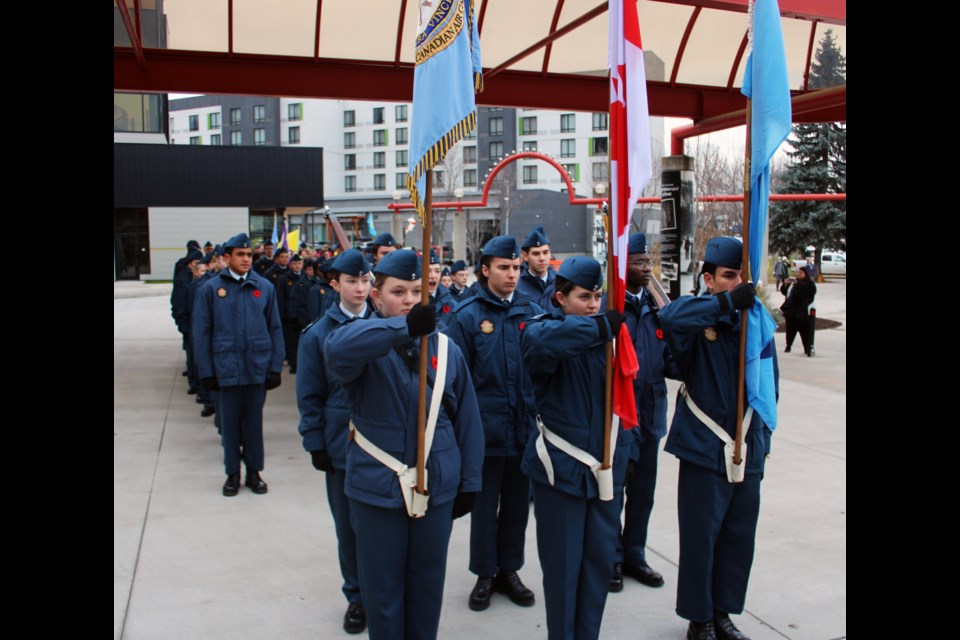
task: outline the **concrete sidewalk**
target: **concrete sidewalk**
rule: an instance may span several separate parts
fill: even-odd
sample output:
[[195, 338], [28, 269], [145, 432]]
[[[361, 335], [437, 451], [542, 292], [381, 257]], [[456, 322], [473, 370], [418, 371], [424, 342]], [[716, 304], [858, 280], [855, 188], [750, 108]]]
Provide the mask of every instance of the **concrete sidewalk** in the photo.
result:
[[[294, 377], [284, 371], [282, 387], [268, 394], [265, 421], [267, 495], [257, 496], [244, 488], [236, 498], [224, 498], [219, 491], [223, 480], [222, 451], [212, 418], [200, 418], [200, 407], [187, 393], [180, 339], [169, 313], [170, 285], [115, 284], [114, 481], [114, 637], [133, 640], [179, 638], [282, 638], [286, 640], [349, 637], [340, 629], [346, 603], [341, 593], [334, 531], [325, 496], [324, 474], [313, 470], [298, 433]], [[784, 334], [777, 334], [781, 378], [780, 418], [765, 476], [755, 558], [745, 614], [733, 619], [753, 639], [829, 640], [846, 637], [846, 350], [846, 280], [818, 284], [817, 315], [844, 323], [839, 328], [816, 333], [816, 358], [806, 358], [800, 349], [783, 354]], [[673, 456], [661, 453], [656, 504], [650, 524], [648, 555], [651, 565], [665, 575], [666, 587], [652, 590], [627, 577], [624, 591], [608, 598], [600, 637], [681, 640], [687, 623], [675, 615], [678, 545], [676, 497], [678, 462]], [[439, 638], [530, 640], [547, 638], [541, 574], [535, 541], [535, 520], [532, 513], [528, 530], [526, 565], [520, 574], [538, 598], [535, 607], [523, 609], [496, 594], [488, 611], [469, 611], [466, 601], [476, 578], [467, 571], [469, 531], [468, 517], [453, 524]], [[671, 414], [678, 384], [671, 382]]]

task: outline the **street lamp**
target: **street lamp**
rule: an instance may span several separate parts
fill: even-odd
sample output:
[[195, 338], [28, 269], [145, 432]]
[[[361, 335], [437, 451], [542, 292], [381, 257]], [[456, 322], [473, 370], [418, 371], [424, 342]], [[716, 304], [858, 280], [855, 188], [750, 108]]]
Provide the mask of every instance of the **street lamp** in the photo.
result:
[[509, 235], [509, 196], [503, 196], [504, 204], [504, 212], [505, 224], [504, 235]]

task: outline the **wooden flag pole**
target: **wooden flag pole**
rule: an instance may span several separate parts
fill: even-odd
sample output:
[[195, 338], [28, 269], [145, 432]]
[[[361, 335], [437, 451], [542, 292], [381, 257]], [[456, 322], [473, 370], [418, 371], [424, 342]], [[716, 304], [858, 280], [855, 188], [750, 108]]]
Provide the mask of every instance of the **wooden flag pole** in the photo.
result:
[[[752, 129], [751, 125], [752, 101], [749, 97], [746, 101], [746, 133], [744, 175], [744, 188], [742, 234], [743, 242], [741, 279], [745, 282], [751, 279], [749, 259], [750, 225], [750, 213], [751, 135]], [[747, 309], [740, 311], [740, 329], [739, 362], [737, 388], [737, 400], [736, 433], [734, 455], [734, 464], [742, 464], [741, 452], [743, 437], [743, 417], [745, 409], [745, 363], [747, 328]]]
[[[426, 394], [427, 382], [428, 350], [428, 335], [420, 337], [419, 385], [418, 404], [417, 441], [417, 482], [416, 491], [422, 495], [427, 493], [425, 482], [425, 459]], [[430, 302], [429, 279], [432, 215], [432, 201], [433, 171], [429, 170], [426, 174], [426, 182], [424, 204], [424, 214], [422, 240], [422, 259], [421, 263], [422, 277], [421, 306], [426, 307]]]
[[[605, 371], [605, 388], [603, 457], [602, 468], [609, 469], [611, 465], [611, 432], [612, 410], [613, 358], [613, 343], [611, 339], [605, 343], [606, 366]], [[613, 253], [614, 232], [612, 222], [612, 216], [613, 196], [609, 200], [608, 216], [603, 217], [607, 232], [607, 311], [615, 309], [615, 303], [612, 285], [614, 281], [615, 267]]]

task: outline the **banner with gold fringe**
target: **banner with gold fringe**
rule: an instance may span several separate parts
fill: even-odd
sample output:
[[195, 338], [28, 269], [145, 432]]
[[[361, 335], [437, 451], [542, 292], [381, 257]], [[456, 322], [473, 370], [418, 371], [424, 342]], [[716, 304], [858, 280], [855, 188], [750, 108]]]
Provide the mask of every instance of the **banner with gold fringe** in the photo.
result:
[[451, 148], [476, 128], [475, 93], [482, 90], [482, 73], [478, 28], [474, 17], [474, 0], [420, 0], [411, 124], [410, 149], [411, 161], [406, 184], [422, 224], [424, 217], [424, 195], [427, 173], [442, 161]]

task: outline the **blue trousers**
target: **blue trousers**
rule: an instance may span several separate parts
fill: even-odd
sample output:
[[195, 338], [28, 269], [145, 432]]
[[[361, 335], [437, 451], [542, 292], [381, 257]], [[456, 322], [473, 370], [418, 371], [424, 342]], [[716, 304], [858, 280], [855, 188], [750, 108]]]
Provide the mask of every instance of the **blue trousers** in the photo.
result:
[[712, 619], [715, 610], [739, 615], [743, 611], [749, 575], [753, 559], [760, 500], [760, 474], [748, 474], [742, 483], [730, 484], [724, 474], [681, 460], [679, 472], [678, 507], [680, 542], [678, 589], [676, 612], [680, 617], [701, 623]]
[[453, 501], [438, 506], [430, 504], [424, 518], [411, 519], [404, 508], [381, 508], [350, 499], [350, 510], [357, 541], [357, 555], [361, 589], [370, 640], [433, 640], [437, 637], [444, 587], [448, 545], [453, 523], [452, 516]]
[[491, 577], [495, 575], [498, 569], [505, 571], [518, 571], [524, 564], [525, 533], [530, 510], [529, 503], [530, 480], [521, 470], [521, 456], [489, 456], [484, 459], [483, 467], [482, 488], [471, 517], [469, 570], [476, 575]]
[[338, 544], [338, 554], [341, 573], [344, 579], [342, 590], [349, 604], [362, 604], [357, 564], [357, 551], [356, 538], [351, 521], [349, 501], [344, 492], [345, 478], [346, 474], [345, 470], [337, 469], [325, 475], [327, 499], [333, 516]]
[[657, 474], [659, 439], [649, 439], [639, 444], [639, 458], [636, 462], [634, 476], [626, 481], [623, 495], [626, 500], [624, 512], [624, 524], [617, 544], [616, 561], [635, 566], [646, 564], [645, 553], [648, 525], [654, 502]]
[[244, 446], [244, 462], [248, 470], [262, 471], [264, 467], [263, 420], [263, 409], [266, 393], [265, 384], [228, 386], [220, 388], [219, 413], [221, 417], [222, 443], [224, 450], [224, 462], [226, 474], [236, 473], [240, 471], [240, 452], [241, 438]]
[[200, 389], [200, 383], [193, 352], [193, 343], [188, 334], [184, 334], [183, 346], [185, 351], [186, 366], [188, 374], [188, 388], [191, 390], [196, 389]]
[[612, 574], [619, 524], [620, 500], [616, 499], [606, 502], [569, 495], [535, 481], [533, 485], [538, 548], [543, 574], [543, 581], [549, 640], [594, 640], [599, 637], [601, 622]]
[[297, 369], [297, 356], [300, 334], [300, 330], [296, 329], [296, 320], [285, 320], [281, 322], [285, 346], [286, 359], [292, 368]]

